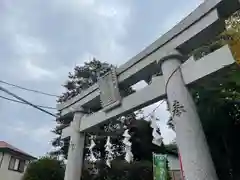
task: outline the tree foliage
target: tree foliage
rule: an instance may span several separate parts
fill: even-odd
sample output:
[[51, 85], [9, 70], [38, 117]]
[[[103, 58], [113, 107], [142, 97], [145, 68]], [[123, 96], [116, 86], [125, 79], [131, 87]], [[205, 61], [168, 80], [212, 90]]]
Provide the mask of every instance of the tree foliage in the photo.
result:
[[22, 180], [63, 180], [64, 178], [64, 170], [65, 168], [63, 162], [53, 159], [49, 157], [44, 157], [30, 163], [27, 168]]
[[58, 100], [58, 102], [64, 102], [72, 98], [88, 88], [92, 85], [97, 82], [97, 78], [105, 74], [105, 73], [109, 71], [112, 66], [111, 64], [99, 62], [101, 61], [94, 59], [93, 60], [89, 62], [85, 62], [83, 66], [76, 66], [73, 73], [69, 72], [68, 79], [64, 85], [63, 85], [66, 89], [67, 91], [63, 93], [61, 97]]

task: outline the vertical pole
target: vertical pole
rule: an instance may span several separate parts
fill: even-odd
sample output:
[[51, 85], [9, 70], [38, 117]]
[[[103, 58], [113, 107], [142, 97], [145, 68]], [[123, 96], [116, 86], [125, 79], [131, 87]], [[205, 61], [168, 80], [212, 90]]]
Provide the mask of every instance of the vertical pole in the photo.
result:
[[[196, 109], [194, 102], [191, 95], [188, 90], [183, 80], [180, 68], [179, 68], [181, 64], [180, 60], [176, 59], [175, 60], [172, 55], [172, 59], [168, 59], [163, 62], [161, 66], [164, 78], [167, 86], [166, 89], [171, 112], [175, 124], [177, 143], [178, 147], [181, 155], [183, 168], [185, 177], [188, 180], [218, 180], [215, 170], [209, 150], [200, 120], [198, 115]], [[188, 75], [191, 76], [191, 74]]]
[[68, 157], [64, 180], [80, 180], [81, 178], [83, 162], [83, 158], [85, 139], [85, 134], [79, 132], [81, 118], [82, 118], [84, 114], [83, 111], [79, 110], [75, 112], [73, 121], [72, 121], [70, 127], [71, 125], [72, 130], [70, 140], [69, 148], [68, 153]]

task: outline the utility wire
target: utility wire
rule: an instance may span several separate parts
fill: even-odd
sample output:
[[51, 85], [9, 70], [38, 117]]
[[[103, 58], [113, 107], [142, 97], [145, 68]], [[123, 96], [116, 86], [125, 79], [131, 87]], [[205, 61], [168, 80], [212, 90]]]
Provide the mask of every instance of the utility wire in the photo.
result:
[[[0, 95], [0, 98], [10, 101], [23, 104], [28, 105], [27, 103], [13, 99], [5, 97]], [[37, 105], [36, 106], [47, 109], [55, 109], [57, 108], [47, 106]]]
[[[165, 94], [167, 94], [167, 88], [170, 80], [176, 72], [180, 69], [181, 69], [181, 66], [178, 67], [172, 72], [167, 80], [165, 87]], [[165, 102], [163, 99], [158, 106], [150, 113], [146, 116], [143, 117], [146, 118], [147, 118], [153, 114], [160, 106], [163, 102]]]
[[0, 80], [0, 84], [1, 83], [11, 86], [18, 88], [23, 90], [32, 92], [44, 95], [55, 97], [59, 97], [59, 96], [52, 94], [37, 90], [27, 88], [14, 84], [6, 82], [7, 81]]
[[40, 107], [22, 98], [15, 94], [0, 86], [0, 90], [10, 95], [23, 102], [41, 111], [52, 116], [57, 118], [58, 116], [44, 109], [43, 109]]
[[150, 113], [146, 116], [143, 117], [146, 118], [147, 118], [153, 114], [163, 103], [164, 102], [166, 101], [162, 100], [159, 104], [160, 105], [158, 105], [153, 109], [151, 113]]

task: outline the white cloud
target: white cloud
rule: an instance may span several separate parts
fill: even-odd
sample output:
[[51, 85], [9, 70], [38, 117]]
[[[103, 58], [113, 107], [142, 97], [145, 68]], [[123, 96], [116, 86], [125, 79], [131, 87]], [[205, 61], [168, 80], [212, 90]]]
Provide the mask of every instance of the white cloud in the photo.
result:
[[33, 63], [35, 62], [31, 61], [33, 60], [27, 59], [23, 61], [25, 66], [25, 70], [24, 72], [26, 73], [26, 77], [29, 79], [41, 80], [42, 79], [51, 78], [51, 79], [56, 77], [54, 73], [51, 71], [40, 67]]
[[182, 20], [186, 17], [195, 9], [203, 2], [200, 1], [189, 1], [188, 5], [184, 6], [181, 8], [176, 9], [171, 13], [168, 14], [167, 19], [168, 20], [164, 21], [159, 25], [162, 30], [163, 34], [168, 31]]
[[46, 47], [37, 39], [32, 37], [28, 37], [21, 35], [17, 34], [16, 37], [16, 51], [23, 56], [32, 55], [32, 54], [37, 55], [46, 53]]
[[118, 11], [115, 7], [108, 6], [104, 5], [100, 5], [97, 9], [97, 11], [96, 11], [98, 15], [103, 16], [107, 18], [113, 18], [117, 16], [119, 12]]
[[51, 131], [54, 127], [55, 123], [50, 124], [41, 126], [32, 126], [22, 121], [16, 121], [18, 122], [5, 124], [3, 125], [9, 132], [13, 132], [11, 133], [21, 137], [22, 136], [26, 137], [26, 138], [36, 142], [39, 143], [44, 144], [55, 136]]
[[[105, 61], [116, 64], [117, 60], [119, 65], [126, 55], [125, 47], [119, 41], [126, 36], [126, 32], [125, 23], [129, 20], [130, 8], [129, 4], [124, 1], [111, 1], [107, 0], [99, 1], [94, 1], [68, 0], [70, 1], [60, 0], [62, 1], [56, 0], [54, 4], [57, 13], [62, 14], [68, 13], [71, 19], [69, 20], [71, 27], [72, 25], [75, 31], [79, 30], [79, 37], [83, 36], [78, 44], [91, 44], [91, 46], [85, 45], [82, 51], [74, 61], [78, 63], [82, 59], [78, 57], [82, 57], [86, 54], [90, 54], [100, 60]], [[71, 24], [72, 20], [75, 24]]]
[[93, 4], [97, 1], [93, 0], [72, 0], [72, 2], [77, 4], [81, 6], [90, 6], [95, 5]]
[[77, 10], [82, 9], [89, 8], [95, 5], [96, 1], [94, 0], [55, 0], [54, 4], [57, 4], [64, 7], [69, 6], [72, 8], [77, 9], [75, 10], [79, 9]]

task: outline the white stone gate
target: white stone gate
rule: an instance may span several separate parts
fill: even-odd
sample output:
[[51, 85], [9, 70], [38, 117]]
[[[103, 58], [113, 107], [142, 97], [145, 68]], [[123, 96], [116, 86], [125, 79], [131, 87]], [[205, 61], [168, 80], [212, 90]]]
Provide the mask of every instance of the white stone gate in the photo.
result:
[[[213, 38], [225, 29], [225, 24], [224, 20], [234, 12], [239, 9], [240, 5], [239, 0], [207, 0], [188, 16], [168, 32], [156, 41], [116, 70], [116, 73], [110, 74], [102, 78], [99, 82], [77, 96], [64, 103], [56, 106], [61, 113], [61, 118], [73, 118], [71, 125], [63, 130], [62, 138], [71, 137], [69, 149], [65, 180], [79, 180], [81, 176], [81, 171], [79, 171], [82, 167], [85, 132], [94, 132], [98, 131], [98, 125], [117, 117], [121, 116], [149, 105], [162, 99], [167, 96], [170, 106], [170, 108], [176, 127], [177, 144], [181, 155], [184, 172], [186, 179], [191, 180], [216, 180], [217, 178], [214, 166], [209, 151], [196, 108], [187, 87], [188, 84], [196, 83], [203, 78], [208, 79], [210, 74], [219, 73], [229, 66], [235, 66], [236, 64], [230, 49], [227, 45], [206, 56], [196, 61], [192, 57], [186, 58], [188, 54]], [[144, 79], [149, 84], [146, 87], [126, 97], [119, 96], [118, 86], [123, 87], [129, 87]], [[85, 108], [97, 109], [101, 108], [101, 110], [85, 117], [84, 112]], [[153, 77], [157, 73], [161, 75]], [[100, 102], [101, 98], [102, 104]]]

